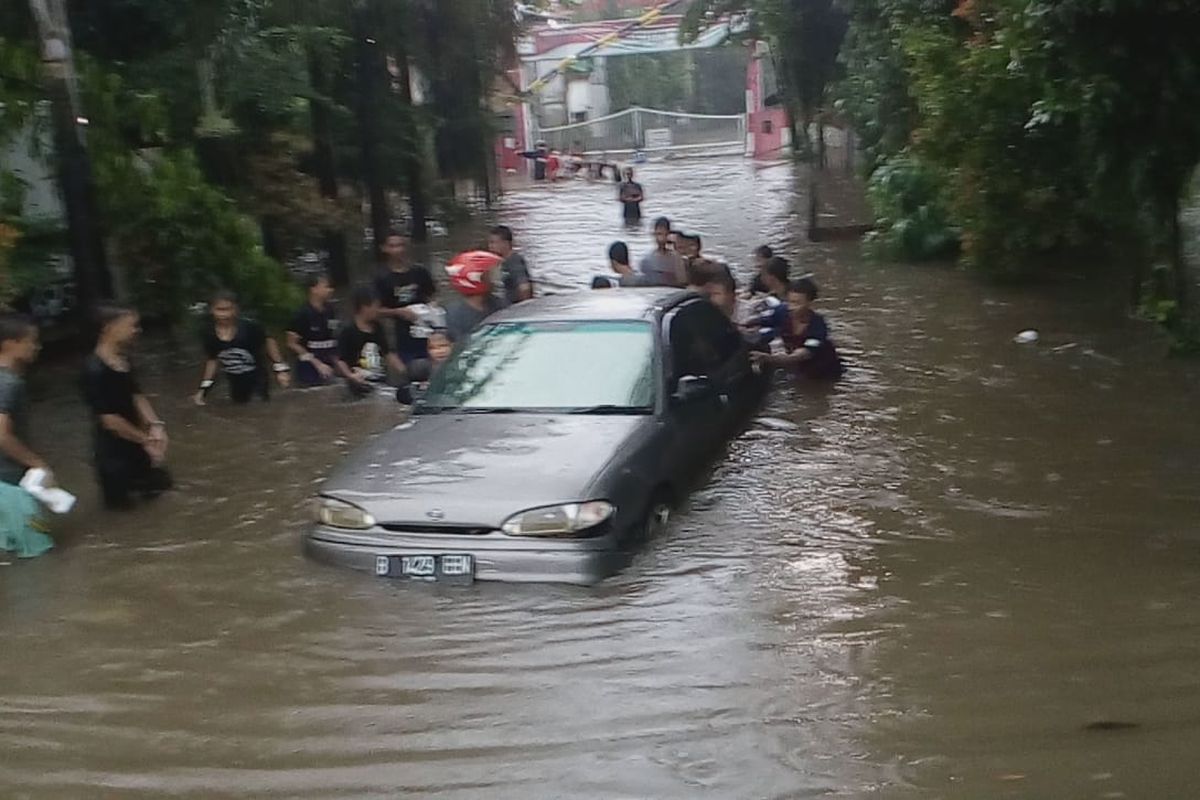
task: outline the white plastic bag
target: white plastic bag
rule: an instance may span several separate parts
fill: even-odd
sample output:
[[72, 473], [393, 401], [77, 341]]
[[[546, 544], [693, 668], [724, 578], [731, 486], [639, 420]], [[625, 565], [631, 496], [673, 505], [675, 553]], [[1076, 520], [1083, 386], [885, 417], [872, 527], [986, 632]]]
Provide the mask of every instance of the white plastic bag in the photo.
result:
[[72, 509], [76, 501], [76, 497], [63, 489], [58, 487], [47, 487], [45, 483], [50, 474], [45, 469], [35, 468], [26, 472], [19, 485], [23, 489], [56, 514], [66, 514]]

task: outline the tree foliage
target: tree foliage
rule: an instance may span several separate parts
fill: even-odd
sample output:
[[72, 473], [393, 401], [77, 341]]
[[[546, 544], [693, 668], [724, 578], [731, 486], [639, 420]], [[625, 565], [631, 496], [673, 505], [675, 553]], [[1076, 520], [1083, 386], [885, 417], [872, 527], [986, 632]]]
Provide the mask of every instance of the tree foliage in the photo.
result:
[[[871, 170], [892, 173], [897, 165], [925, 176], [919, 183], [873, 179], [873, 197], [886, 239], [891, 225], [912, 225], [905, 209], [936, 206], [948, 232], [960, 231], [966, 263], [994, 273], [1027, 272], [1055, 263], [1045, 257], [1107, 248], [1129, 261], [1136, 284], [1143, 284], [1142, 266], [1151, 255], [1170, 264], [1169, 292], [1182, 309], [1191, 283], [1185, 268], [1178, 224], [1179, 210], [1200, 154], [1200, 7], [1190, 0], [856, 0], [843, 60], [848, 75], [839, 88], [842, 103], [863, 136]], [[909, 202], [904, 193], [917, 191], [925, 202]]]
[[[848, 26], [848, 17], [837, 0], [697, 0], [687, 8], [681, 27], [681, 35], [686, 39], [693, 39], [702, 27], [710, 21], [728, 15], [749, 14], [752, 24], [752, 36], [763, 39], [769, 44], [785, 102], [794, 127], [806, 131], [826, 102], [828, 88], [837, 77], [838, 55]], [[809, 140], [807, 135], [795, 139], [806, 146]]]
[[[345, 241], [359, 241], [361, 198], [372, 200], [376, 227], [391, 225], [390, 197], [410, 195], [414, 217], [422, 215], [433, 183], [471, 177], [486, 186], [494, 131], [489, 101], [495, 77], [515, 59], [516, 19], [508, 0], [128, 0], [67, 0], [82, 79], [99, 200], [110, 244], [129, 273], [129, 285], [152, 312], [172, 319], [216, 282], [229, 282], [270, 317], [272, 303], [288, 301], [279, 262], [306, 250], [329, 250], [331, 262], [345, 263]], [[23, 1], [0, 8], [0, 137], [29, 123], [31, 109], [41, 97], [35, 33]], [[10, 265], [21, 226], [7, 216], [4, 263]], [[424, 76], [424, 105], [408, 91], [411, 76]], [[17, 79], [29, 100], [17, 102]]]

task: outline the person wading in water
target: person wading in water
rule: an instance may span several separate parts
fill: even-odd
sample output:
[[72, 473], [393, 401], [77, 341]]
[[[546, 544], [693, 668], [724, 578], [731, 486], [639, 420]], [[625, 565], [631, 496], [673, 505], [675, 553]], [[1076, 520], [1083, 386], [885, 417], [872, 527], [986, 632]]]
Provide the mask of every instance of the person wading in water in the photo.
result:
[[642, 217], [641, 205], [644, 199], [644, 191], [642, 186], [634, 180], [634, 170], [628, 167], [624, 171], [624, 181], [619, 186], [618, 199], [623, 208], [623, 220], [626, 225], [635, 226], [640, 224]]
[[127, 307], [112, 305], [98, 310], [99, 336], [94, 352], [85, 361], [83, 376], [84, 394], [94, 419], [95, 468], [106, 506], [113, 509], [132, 508], [134, 494], [150, 499], [171, 488], [173, 480], [163, 467], [169, 446], [166, 427], [141, 389], [128, 354], [140, 333], [140, 319], [137, 312]]

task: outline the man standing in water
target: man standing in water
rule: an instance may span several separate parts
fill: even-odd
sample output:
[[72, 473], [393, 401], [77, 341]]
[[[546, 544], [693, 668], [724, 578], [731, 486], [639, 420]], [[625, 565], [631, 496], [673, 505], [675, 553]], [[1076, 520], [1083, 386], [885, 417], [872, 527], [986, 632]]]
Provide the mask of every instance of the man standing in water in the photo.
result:
[[290, 386], [290, 369], [283, 359], [277, 344], [257, 321], [241, 317], [235, 294], [227, 291], [219, 291], [210, 303], [211, 325], [206, 325], [201, 338], [206, 357], [201, 383], [193, 402], [204, 406], [219, 371], [225, 373], [233, 403], [246, 404], [256, 395], [265, 401], [269, 399], [269, 382], [265, 363], [269, 360], [281, 390]]
[[440, 327], [442, 321], [438, 319], [431, 324], [422, 315], [428, 316], [433, 310], [430, 306], [437, 292], [431, 272], [423, 265], [410, 265], [408, 261], [409, 237], [393, 231], [388, 236], [382, 249], [387, 269], [375, 280], [375, 290], [382, 304], [381, 318], [393, 320], [395, 329], [395, 352], [408, 369], [416, 362], [428, 359], [427, 337], [430, 327]]
[[338, 338], [338, 352], [337, 371], [344, 379], [352, 397], [361, 398], [371, 393], [373, 385], [385, 383], [390, 369], [398, 380], [397, 400], [404, 405], [412, 404], [406, 367], [396, 354], [389, 350], [386, 334], [379, 320], [382, 308], [379, 298], [370, 286], [356, 288], [352, 294], [353, 316], [349, 324], [342, 329]]
[[686, 284], [686, 277], [683, 260], [668, 247], [668, 240], [672, 230], [669, 218], [661, 217], [655, 221], [653, 233], [655, 242], [655, 249], [643, 256], [639, 263], [639, 270], [642, 283], [649, 286], [682, 286]]
[[491, 229], [489, 236], [489, 250], [501, 259], [500, 266], [503, 293], [507, 304], [511, 305], [531, 299], [533, 295], [532, 280], [527, 262], [524, 256], [514, 249], [512, 229], [505, 225], [498, 225]]
[[298, 356], [297, 381], [301, 386], [308, 387], [323, 385], [333, 379], [337, 356], [334, 328], [334, 314], [329, 302], [334, 290], [325, 274], [315, 273], [306, 278], [307, 302], [295, 315], [287, 330], [288, 347]]
[[45, 462], [27, 445], [29, 432], [28, 405], [23, 376], [26, 369], [36, 360], [39, 350], [38, 331], [32, 320], [22, 316], [6, 314], [0, 318], [0, 481], [17, 485], [27, 470], [46, 467]]
[[0, 319], [0, 550], [11, 551], [23, 558], [37, 556], [52, 548], [53, 542], [42, 530], [41, 509], [37, 501], [18, 485], [27, 471], [33, 469], [47, 469], [46, 464], [38, 454], [29, 447], [28, 403], [23, 376], [26, 369], [37, 357], [39, 350], [38, 331], [31, 319], [16, 315], [2, 315]]
[[111, 509], [127, 509], [133, 506], [132, 495], [136, 493], [150, 499], [172, 487], [171, 477], [163, 467], [168, 445], [165, 425], [141, 390], [130, 362], [128, 352], [140, 333], [139, 314], [124, 306], [106, 306], [98, 311], [99, 335], [95, 350], [85, 363], [83, 378], [84, 394], [95, 420], [95, 465], [105, 504]]
[[634, 181], [634, 169], [626, 168], [624, 172], [624, 181], [619, 188], [618, 198], [623, 207], [623, 219], [626, 225], [634, 226], [640, 224], [642, 217], [641, 204], [644, 199], [643, 187], [638, 183]]

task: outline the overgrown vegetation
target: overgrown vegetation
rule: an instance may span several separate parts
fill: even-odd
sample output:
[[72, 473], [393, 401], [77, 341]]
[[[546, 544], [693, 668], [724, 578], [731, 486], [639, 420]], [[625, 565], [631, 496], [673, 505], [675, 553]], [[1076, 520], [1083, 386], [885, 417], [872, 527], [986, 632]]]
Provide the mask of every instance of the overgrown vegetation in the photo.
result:
[[[959, 235], [964, 263], [988, 274], [1007, 275], [1044, 271], [1105, 249], [1127, 263], [1135, 305], [1182, 337], [1189, 328], [1191, 283], [1181, 241], [1179, 212], [1200, 154], [1200, 9], [1192, 2], [1132, 0], [855, 0], [843, 60], [848, 73], [838, 92], [861, 133], [869, 156], [873, 203], [879, 219], [878, 240], [896, 243], [896, 254], [910, 259], [940, 255], [922, 245], [930, 237], [908, 235], [915, 227], [943, 226], [941, 238]], [[917, 181], [895, 181], [896, 173], [922, 175]], [[1152, 275], [1147, 265], [1162, 264]]]
[[[496, 79], [515, 56], [516, 23], [511, 3], [498, 0], [195, 0], [69, 0], [101, 229], [128, 292], [148, 313], [173, 322], [217, 285], [229, 285], [266, 319], [279, 318], [297, 297], [283, 265], [299, 253], [324, 250], [336, 279], [347, 281], [363, 225], [360, 210], [366, 201], [375, 232], [407, 222], [421, 238], [431, 201], [456, 180], [471, 179], [486, 192], [491, 186], [493, 126], [490, 102]], [[24, 1], [0, 9], [0, 145], [25, 128], [48, 96], [41, 85], [36, 32]], [[19, 208], [9, 202], [4, 210], [0, 284], [10, 295], [22, 288], [15, 253], [30, 238]], [[407, 215], [393, 210], [398, 197], [408, 200]]]

